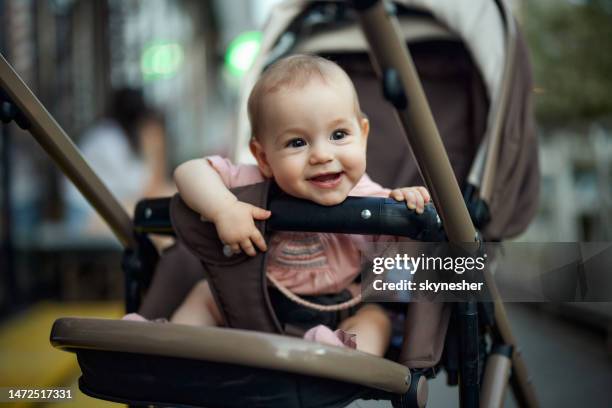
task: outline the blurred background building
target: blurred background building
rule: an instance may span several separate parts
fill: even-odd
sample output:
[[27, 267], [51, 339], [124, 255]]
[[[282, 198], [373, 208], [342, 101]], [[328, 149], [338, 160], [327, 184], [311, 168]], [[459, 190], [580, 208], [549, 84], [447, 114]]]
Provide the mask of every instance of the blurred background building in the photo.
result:
[[[0, 33], [2, 53], [76, 144], [80, 144], [84, 133], [103, 116], [113, 91], [125, 87], [142, 89], [147, 103], [165, 116], [167, 178], [177, 164], [191, 158], [213, 153], [228, 153], [232, 137], [231, 116], [239, 82], [239, 68], [226, 64], [226, 52], [236, 38], [261, 26], [269, 9], [276, 1], [243, 1], [239, 2], [180, 0], [95, 0], [89, 1], [67, 0], [34, 1], [30, 0], [1, 0], [0, 5], [1, 24]], [[44, 272], [30, 264], [29, 250], [45, 250], [51, 246], [69, 251], [73, 246], [83, 244], [82, 240], [61, 240], [61, 225], [66, 215], [66, 205], [62, 192], [63, 176], [30, 136], [15, 126], [10, 126], [2, 140], [6, 159], [3, 163], [4, 184], [0, 187], [6, 196], [2, 206], [6, 215], [2, 229], [12, 250], [10, 278], [5, 278], [0, 293], [1, 315], [41, 298], [58, 294], [57, 276], [39, 276]], [[113, 252], [119, 249], [111, 235], [107, 234], [93, 246]], [[112, 294], [120, 296], [120, 278]]]
[[542, 171], [542, 188], [540, 214], [523, 239], [545, 241], [609, 241], [612, 237], [612, 198], [610, 189], [612, 185], [612, 98], [609, 91], [612, 87], [612, 80], [609, 74], [612, 69], [612, 54], [603, 50], [612, 49], [612, 1], [602, 0], [530, 1], [520, 2], [520, 17], [530, 47], [535, 81], [534, 95], [540, 140]]
[[[209, 154], [229, 154], [233, 140], [233, 122], [241, 69], [249, 63], [248, 55], [256, 48], [257, 34], [275, 0], [0, 0], [0, 50], [77, 145], [87, 130], [103, 116], [112, 91], [125, 87], [142, 89], [146, 102], [165, 116], [167, 178], [176, 165], [188, 159]], [[540, 211], [527, 232], [516, 239], [524, 241], [608, 241], [612, 240], [612, 42], [612, 0], [514, 0], [513, 5], [531, 51], [535, 82], [534, 97], [539, 130], [542, 186]], [[0, 323], [32, 310], [41, 301], [112, 301], [111, 313], [119, 314], [123, 280], [119, 267], [121, 247], [109, 233], [84, 239], [70, 235], [65, 228], [66, 205], [62, 192], [63, 176], [29, 135], [13, 125], [2, 129], [0, 174], [2, 247], [0, 293]], [[545, 309], [577, 319], [583, 325], [570, 330], [594, 329], [600, 339], [612, 334], [612, 305], [605, 303], [593, 305], [547, 305]]]

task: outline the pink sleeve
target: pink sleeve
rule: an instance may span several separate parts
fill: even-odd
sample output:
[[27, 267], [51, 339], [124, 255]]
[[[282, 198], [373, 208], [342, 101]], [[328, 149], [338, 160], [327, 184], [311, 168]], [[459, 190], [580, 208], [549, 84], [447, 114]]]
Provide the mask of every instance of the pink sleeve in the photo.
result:
[[367, 174], [364, 174], [357, 184], [349, 194], [351, 196], [366, 196], [389, 197], [390, 189], [384, 188], [380, 185], [371, 180]]
[[234, 165], [229, 159], [218, 156], [209, 156], [205, 158], [213, 168], [217, 171], [226, 187], [232, 188], [259, 183], [264, 181], [265, 179], [256, 165], [246, 165], [242, 164], [238, 165]]

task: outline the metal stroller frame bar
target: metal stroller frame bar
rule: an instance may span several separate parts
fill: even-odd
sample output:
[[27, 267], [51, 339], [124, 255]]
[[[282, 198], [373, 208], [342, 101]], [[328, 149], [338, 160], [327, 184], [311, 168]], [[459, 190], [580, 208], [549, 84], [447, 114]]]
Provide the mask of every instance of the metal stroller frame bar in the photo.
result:
[[[379, 0], [353, 0], [352, 4], [359, 12], [361, 25], [370, 46], [372, 61], [383, 81], [388, 98], [395, 108], [415, 155], [424, 179], [437, 205], [449, 241], [473, 248], [478, 246], [478, 237], [462, 197], [409, 53], [398, 37], [392, 18], [385, 11], [383, 2]], [[143, 252], [151, 252], [151, 242], [141, 233], [134, 234], [129, 216], [83, 158], [73, 143], [0, 54], [0, 84], [27, 120], [19, 125], [27, 129], [100, 214], [127, 250], [124, 265], [124, 270], [139, 273], [149, 268], [141, 262]], [[493, 378], [507, 378], [504, 373], [508, 371], [508, 358], [511, 354], [512, 366], [511, 386], [521, 406], [537, 407], [538, 403], [533, 388], [527, 377], [526, 367], [509, 326], [505, 310], [492, 280], [488, 278], [488, 286], [494, 299], [495, 313], [494, 338], [502, 343], [495, 355], [498, 360], [490, 360], [487, 366], [481, 400], [480, 395], [478, 361], [478, 310], [476, 302], [469, 302], [459, 305], [461, 346], [460, 395], [461, 406], [501, 406], [505, 382], [493, 381]], [[139, 287], [128, 288], [128, 299], [139, 291]], [[137, 309], [137, 304], [127, 304], [128, 311]]]
[[[397, 32], [396, 24], [385, 10], [383, 0], [353, 0], [352, 3], [359, 13], [361, 26], [368, 42], [373, 63], [384, 82], [383, 86], [387, 89], [389, 78], [398, 77], [407, 97], [391, 99], [415, 156], [421, 173], [441, 215], [446, 233], [451, 242], [461, 244], [472, 243], [478, 239], [472, 222], [454, 177], [452, 169], [410, 55]], [[478, 369], [473, 367], [474, 361], [478, 362], [478, 345], [477, 306], [474, 301], [459, 305], [463, 357], [461, 364], [461, 406], [479, 406], [479, 386]], [[513, 348], [512, 358], [513, 374], [511, 380], [512, 388], [521, 405], [533, 407], [538, 406], [535, 391], [527, 375], [526, 365], [516, 347], [516, 341], [512, 334], [502, 301], [492, 279], [488, 278], [487, 284], [494, 300], [495, 314], [495, 336], [504, 344]], [[488, 389], [486, 395], [494, 401], [502, 403], [502, 396]], [[385, 95], [396, 95], [396, 93], [387, 91]], [[495, 160], [488, 160], [490, 167]], [[485, 378], [493, 374], [485, 373]]]
[[46, 110], [37, 98], [19, 77], [1, 54], [0, 56], [0, 84], [25, 117], [26, 122], [18, 123], [22, 128], [27, 129], [51, 158], [61, 169], [66, 176], [70, 179], [106, 222], [124, 247], [131, 248], [135, 246], [130, 217], [116, 199], [93, 171], [74, 144], [61, 127]]

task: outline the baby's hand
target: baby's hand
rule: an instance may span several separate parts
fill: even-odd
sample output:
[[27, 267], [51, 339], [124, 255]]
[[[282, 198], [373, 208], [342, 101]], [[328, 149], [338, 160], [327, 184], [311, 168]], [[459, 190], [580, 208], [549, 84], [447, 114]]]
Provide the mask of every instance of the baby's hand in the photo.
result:
[[419, 187], [408, 187], [395, 189], [390, 192], [389, 197], [393, 198], [398, 201], [401, 201], [405, 200], [408, 208], [411, 209], [416, 209], [416, 213], [420, 214], [424, 212], [425, 204], [429, 203], [430, 199], [430, 195], [428, 191], [425, 187], [417, 186]]
[[231, 248], [234, 253], [238, 253], [242, 250], [247, 254], [254, 257], [256, 254], [255, 245], [262, 251], [267, 251], [267, 246], [263, 237], [255, 225], [254, 220], [264, 220], [270, 217], [271, 212], [244, 202], [236, 201], [217, 214], [213, 220], [215, 224], [220, 240]]

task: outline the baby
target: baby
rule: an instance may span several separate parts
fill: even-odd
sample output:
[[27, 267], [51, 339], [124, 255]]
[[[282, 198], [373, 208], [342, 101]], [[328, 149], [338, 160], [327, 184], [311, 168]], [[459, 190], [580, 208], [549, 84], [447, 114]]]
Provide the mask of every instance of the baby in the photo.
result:
[[[221, 241], [235, 253], [243, 252], [254, 257], [258, 251], [269, 251], [266, 273], [297, 295], [317, 295], [338, 293], [347, 289], [354, 294], [360, 290], [353, 282], [360, 270], [361, 251], [368, 238], [356, 235], [276, 232], [267, 244], [253, 222], [271, 217], [271, 212], [240, 201], [230, 192], [230, 188], [257, 183], [271, 177], [282, 191], [292, 196], [328, 206], [342, 203], [349, 195], [392, 197], [397, 200], [405, 200], [408, 207], [422, 213], [431, 196], [424, 187], [416, 187], [387, 190], [370, 180], [366, 173], [366, 145], [370, 123], [361, 111], [355, 89], [348, 75], [333, 62], [316, 56], [297, 55], [280, 60], [268, 68], [254, 86], [248, 101], [248, 112], [252, 130], [250, 149], [258, 165], [236, 165], [217, 156], [185, 162], [175, 170], [175, 179], [179, 192], [185, 203], [204, 218], [214, 223]], [[390, 321], [383, 309], [375, 304], [366, 304], [340, 323], [336, 333], [322, 325], [307, 332], [306, 338], [341, 346], [346, 343], [343, 331], [356, 334], [356, 349], [380, 356], [384, 355], [390, 338]], [[172, 322], [200, 325], [222, 325], [222, 320], [207, 283], [203, 281], [196, 285], [172, 317]]]

